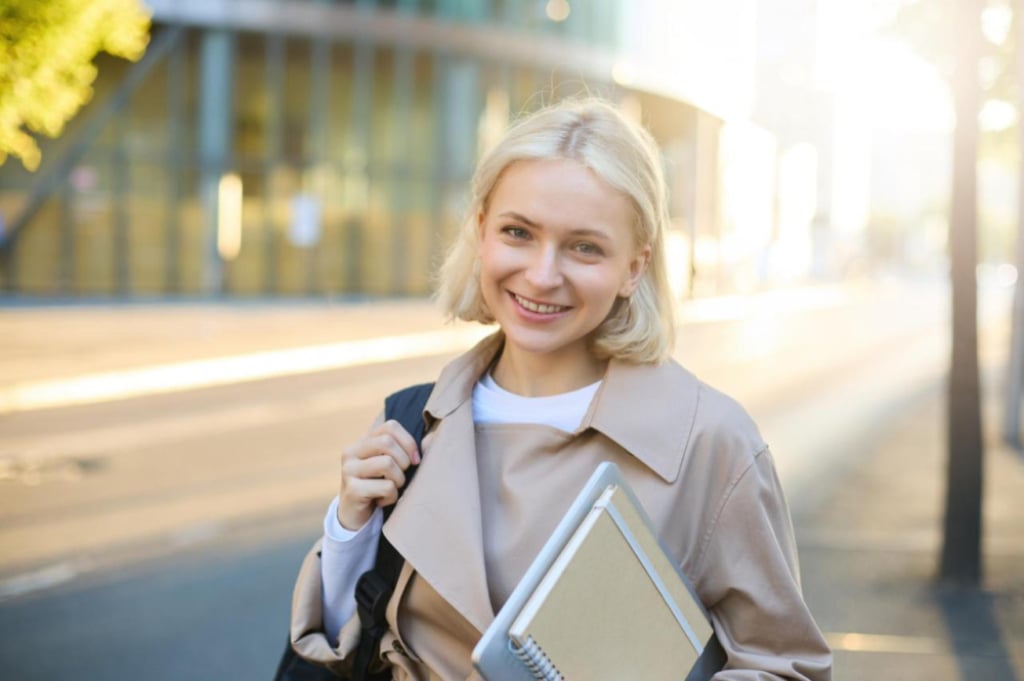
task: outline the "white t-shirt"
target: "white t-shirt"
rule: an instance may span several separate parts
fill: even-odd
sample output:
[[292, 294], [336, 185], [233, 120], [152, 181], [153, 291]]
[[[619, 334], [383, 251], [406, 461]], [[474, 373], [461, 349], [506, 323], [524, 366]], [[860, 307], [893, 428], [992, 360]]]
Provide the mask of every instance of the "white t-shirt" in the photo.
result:
[[[321, 558], [321, 575], [323, 599], [324, 630], [331, 645], [337, 645], [336, 635], [355, 611], [355, 585], [361, 575], [373, 567], [383, 518], [383, 512], [378, 508], [360, 530], [351, 531], [341, 526], [337, 519], [338, 501], [337, 496], [330, 505], [325, 516]], [[523, 423], [549, 425], [567, 432], [576, 431], [600, 385], [600, 381], [570, 392], [544, 397], [526, 397], [512, 393], [500, 387], [489, 372], [475, 384], [472, 397], [474, 423]]]

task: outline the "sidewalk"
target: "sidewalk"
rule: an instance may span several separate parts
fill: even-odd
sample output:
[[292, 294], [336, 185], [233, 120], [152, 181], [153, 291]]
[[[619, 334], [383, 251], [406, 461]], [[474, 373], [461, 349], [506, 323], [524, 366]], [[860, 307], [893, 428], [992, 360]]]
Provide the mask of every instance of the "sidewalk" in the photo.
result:
[[817, 512], [794, 519], [800, 551], [804, 589], [809, 604], [835, 651], [835, 677], [838, 681], [870, 679], [893, 681], [1016, 681], [1024, 680], [1024, 503], [1024, 459], [995, 438], [998, 413], [996, 396], [990, 390], [983, 419], [987, 432], [984, 492], [983, 589], [963, 591], [936, 585], [934, 578], [940, 553], [945, 483], [945, 397], [941, 388], [921, 397], [877, 442], [862, 442], [862, 458]]

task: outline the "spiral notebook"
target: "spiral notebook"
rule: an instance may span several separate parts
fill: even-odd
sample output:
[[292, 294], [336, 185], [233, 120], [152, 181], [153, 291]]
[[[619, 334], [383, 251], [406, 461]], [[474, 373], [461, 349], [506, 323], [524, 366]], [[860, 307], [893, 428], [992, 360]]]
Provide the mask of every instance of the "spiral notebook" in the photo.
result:
[[636, 499], [615, 465], [603, 462], [591, 478], [472, 653], [474, 664], [486, 681], [570, 680], [600, 681], [633, 678], [651, 681], [709, 679], [724, 664], [724, 655], [712, 631], [708, 615], [684, 577], [660, 545]]

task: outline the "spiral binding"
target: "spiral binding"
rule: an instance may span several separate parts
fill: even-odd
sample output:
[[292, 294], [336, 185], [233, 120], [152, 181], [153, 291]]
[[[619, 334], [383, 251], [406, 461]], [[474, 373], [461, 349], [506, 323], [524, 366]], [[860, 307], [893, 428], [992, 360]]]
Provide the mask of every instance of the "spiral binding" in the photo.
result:
[[527, 636], [525, 644], [521, 646], [509, 639], [509, 648], [524, 664], [537, 681], [565, 681], [565, 677], [561, 674], [542, 649], [531, 636]]

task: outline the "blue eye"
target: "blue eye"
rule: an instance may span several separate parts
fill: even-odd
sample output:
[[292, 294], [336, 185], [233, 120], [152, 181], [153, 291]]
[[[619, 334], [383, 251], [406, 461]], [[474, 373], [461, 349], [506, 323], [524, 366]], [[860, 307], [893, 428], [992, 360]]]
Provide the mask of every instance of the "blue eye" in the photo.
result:
[[524, 228], [516, 226], [507, 226], [502, 228], [502, 233], [506, 234], [513, 238], [513, 239], [522, 240], [529, 238], [529, 232]]
[[595, 244], [590, 242], [580, 242], [574, 246], [575, 250], [586, 255], [603, 255], [603, 250]]

